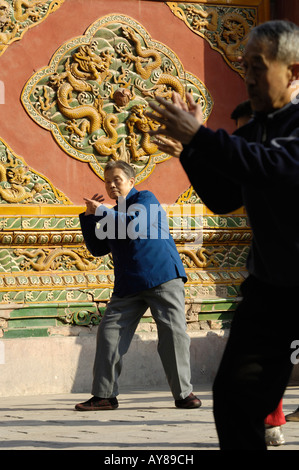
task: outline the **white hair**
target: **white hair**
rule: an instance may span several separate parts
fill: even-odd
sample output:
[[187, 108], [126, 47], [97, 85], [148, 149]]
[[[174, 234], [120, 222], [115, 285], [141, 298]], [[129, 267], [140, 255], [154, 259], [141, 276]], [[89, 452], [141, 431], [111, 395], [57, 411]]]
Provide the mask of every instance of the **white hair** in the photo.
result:
[[269, 52], [271, 60], [277, 60], [287, 64], [294, 62], [299, 62], [299, 27], [295, 24], [291, 22], [283, 20], [276, 20], [272, 21], [269, 21], [255, 27], [250, 33], [250, 37], [262, 42], [267, 41], [269, 44]]

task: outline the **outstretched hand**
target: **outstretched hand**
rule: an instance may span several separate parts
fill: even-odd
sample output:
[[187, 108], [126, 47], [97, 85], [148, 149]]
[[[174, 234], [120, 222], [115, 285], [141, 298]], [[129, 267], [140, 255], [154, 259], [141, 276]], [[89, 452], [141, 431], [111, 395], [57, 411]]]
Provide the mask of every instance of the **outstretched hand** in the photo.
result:
[[183, 144], [189, 144], [193, 137], [197, 132], [203, 122], [202, 110], [200, 105], [195, 103], [193, 97], [190, 93], [186, 93], [187, 103], [184, 102], [179, 94], [174, 92], [172, 99], [172, 103], [158, 96], [155, 98], [160, 105], [154, 102], [149, 103], [155, 113], [146, 113], [148, 117], [161, 124], [161, 125], [158, 129], [149, 132], [151, 136], [165, 135], [179, 141]]
[[83, 198], [85, 202], [86, 206], [85, 216], [86, 215], [95, 214], [97, 207], [103, 203], [104, 199], [103, 195], [99, 195], [97, 192], [91, 199], [87, 198]]

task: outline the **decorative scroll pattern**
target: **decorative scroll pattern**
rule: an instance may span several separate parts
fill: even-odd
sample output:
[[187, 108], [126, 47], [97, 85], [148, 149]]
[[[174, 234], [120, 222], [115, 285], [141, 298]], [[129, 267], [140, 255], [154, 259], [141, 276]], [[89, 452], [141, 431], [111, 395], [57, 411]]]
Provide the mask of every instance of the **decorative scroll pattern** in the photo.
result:
[[51, 13], [58, 9], [65, 0], [0, 0], [0, 56], [12, 42], [20, 40], [23, 35], [29, 28], [33, 27], [42, 21]]
[[249, 31], [256, 25], [257, 19], [257, 7], [237, 7], [210, 5], [195, 3], [166, 2], [173, 13], [179, 18], [196, 34], [203, 37], [208, 41], [212, 48], [220, 52], [224, 59], [230, 67], [242, 76], [243, 74], [242, 68], [239, 62], [239, 57], [242, 55]]
[[20, 157], [16, 156], [6, 143], [0, 137], [0, 204], [16, 203], [19, 204], [33, 203], [40, 204], [71, 204], [68, 198], [61, 192], [55, 188], [46, 177], [42, 176], [33, 170], [28, 168], [24, 160]]
[[[2, 246], [0, 253], [0, 304], [4, 302], [34, 302], [84, 300], [88, 299], [88, 293], [92, 293], [95, 300], [108, 300], [112, 290], [114, 281], [113, 262], [110, 255], [94, 258], [84, 246], [78, 216], [48, 217], [2, 216], [0, 242]], [[191, 213], [183, 217], [174, 215], [169, 217], [169, 225], [188, 276], [187, 289], [198, 289], [202, 285], [208, 286], [225, 284], [228, 288], [229, 283], [238, 284], [244, 279], [246, 258], [251, 238], [251, 233], [246, 215], [220, 216], [212, 215], [198, 216]], [[189, 234], [182, 231], [181, 227], [186, 225], [186, 219], [195, 232], [202, 232], [201, 243], [190, 241]]]
[[158, 95], [169, 99], [175, 89], [184, 99], [186, 90], [192, 93], [196, 101], [201, 103], [205, 121], [210, 114], [213, 103], [209, 92], [198, 78], [184, 70], [180, 60], [167, 46], [153, 40], [141, 25], [129, 17], [120, 15], [113, 15], [102, 18], [90, 26], [84, 36], [78, 37], [66, 43], [56, 51], [49, 66], [35, 73], [27, 83], [22, 94], [22, 102], [29, 115], [41, 126], [51, 131], [59, 146], [72, 157], [88, 163], [99, 177], [103, 178], [105, 164], [111, 159], [121, 159], [129, 162], [135, 167], [138, 183], [147, 178], [157, 164], [171, 157], [161, 153], [151, 141], [148, 132], [159, 125], [145, 116], [148, 106], [148, 102]]
[[[18, 208], [23, 215], [2, 215], [0, 219], [0, 306], [6, 305], [0, 316], [0, 336], [8, 337], [25, 334], [42, 335], [61, 334], [60, 325], [96, 325], [100, 320], [98, 306], [104, 307], [111, 296], [114, 284], [113, 260], [110, 255], [95, 258], [87, 250], [84, 244], [78, 215], [67, 215], [68, 205], [61, 208], [65, 215], [34, 215], [23, 206]], [[184, 204], [183, 217], [181, 209], [175, 212], [173, 205], [167, 209], [169, 226], [187, 273], [186, 294], [186, 302], [198, 305], [207, 301], [214, 312], [227, 309], [238, 297], [239, 287], [247, 275], [246, 260], [252, 235], [246, 215], [239, 214], [220, 216], [196, 212], [193, 204]], [[201, 234], [199, 241], [190, 239], [190, 231], [184, 229], [189, 225], [195, 234]]]

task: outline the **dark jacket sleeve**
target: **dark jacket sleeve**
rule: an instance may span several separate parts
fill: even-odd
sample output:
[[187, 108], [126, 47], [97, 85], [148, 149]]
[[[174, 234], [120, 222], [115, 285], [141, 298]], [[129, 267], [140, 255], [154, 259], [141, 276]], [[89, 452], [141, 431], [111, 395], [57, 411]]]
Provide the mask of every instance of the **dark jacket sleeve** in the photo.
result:
[[296, 134], [290, 135], [286, 137], [277, 137], [272, 139], [266, 144], [249, 141], [238, 135], [231, 135], [221, 128], [215, 132], [202, 126], [193, 139], [190, 146], [196, 150], [199, 163], [208, 168], [213, 174], [214, 170], [224, 177], [229, 179], [236, 184], [245, 185], [250, 185], [257, 188], [273, 187], [278, 183], [282, 186], [288, 187], [291, 185], [297, 185], [299, 177], [299, 139]]
[[184, 148], [181, 157], [181, 162], [187, 173], [194, 188], [207, 206], [214, 212], [219, 213], [230, 212], [241, 206], [241, 188], [247, 186], [254, 187], [258, 189], [275, 188], [279, 182], [281, 189], [299, 185], [299, 139], [297, 133], [293, 132], [285, 137], [275, 137], [268, 140], [266, 144], [250, 141], [239, 135], [231, 135], [222, 129], [215, 131], [202, 126], [187, 147]]
[[243, 206], [242, 194], [241, 187], [228, 178], [218, 172], [216, 168], [212, 169], [201, 161], [201, 153], [200, 148], [196, 148], [191, 145], [185, 147], [180, 158], [181, 163], [194, 189], [200, 197], [204, 204], [213, 212], [217, 214], [225, 214], [238, 209]]
[[111, 252], [111, 250], [106, 240], [101, 240], [97, 238], [95, 233], [96, 223], [101, 219], [93, 215], [84, 216], [86, 215], [83, 212], [79, 216], [81, 228], [84, 239], [86, 246], [90, 253], [94, 256], [103, 256]]

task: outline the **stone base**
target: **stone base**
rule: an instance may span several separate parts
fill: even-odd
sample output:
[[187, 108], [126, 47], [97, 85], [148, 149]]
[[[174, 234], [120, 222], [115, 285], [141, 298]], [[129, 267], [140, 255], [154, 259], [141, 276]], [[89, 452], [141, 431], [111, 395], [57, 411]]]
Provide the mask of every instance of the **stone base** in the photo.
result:
[[[96, 329], [82, 329], [77, 336], [54, 336], [43, 338], [25, 338], [0, 340], [0, 396], [36, 395], [70, 393], [89, 393], [91, 388], [93, 363], [95, 353]], [[126, 389], [148, 389], [168, 386], [157, 350], [157, 334], [153, 332], [138, 332], [134, 337], [128, 353], [124, 356], [123, 369], [119, 383], [120, 392]], [[205, 331], [188, 332], [191, 338], [191, 358], [192, 384], [212, 384], [222, 356], [229, 330], [209, 330]], [[294, 385], [299, 383], [299, 364], [294, 369], [290, 383]]]
[[[93, 361], [95, 353], [96, 329], [86, 329], [77, 336], [54, 336], [43, 338], [25, 338], [0, 340], [0, 396], [32, 395], [77, 392], [81, 393], [89, 392], [91, 388]], [[153, 332], [139, 332], [135, 335], [127, 355], [125, 355], [123, 369], [119, 382], [120, 394], [122, 389], [135, 388], [167, 387], [166, 379], [157, 350], [157, 334]], [[227, 330], [190, 332], [192, 379], [193, 384], [212, 383], [220, 361], [228, 332]]]

